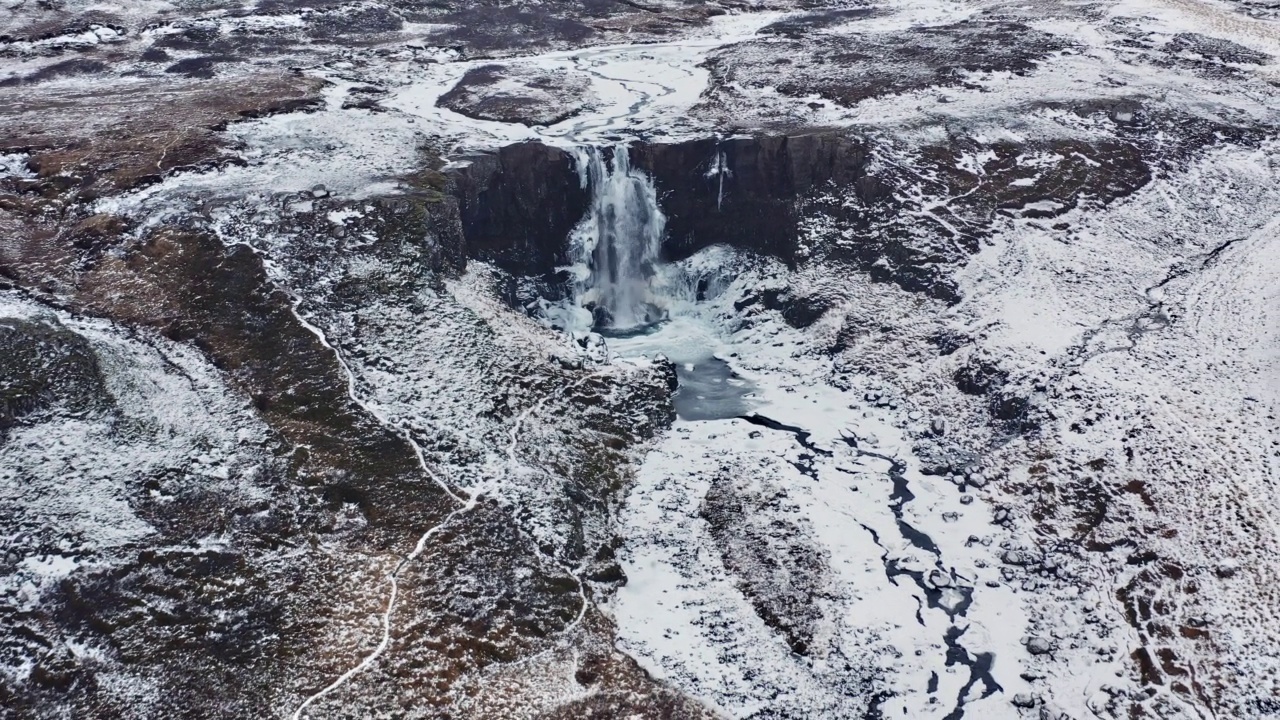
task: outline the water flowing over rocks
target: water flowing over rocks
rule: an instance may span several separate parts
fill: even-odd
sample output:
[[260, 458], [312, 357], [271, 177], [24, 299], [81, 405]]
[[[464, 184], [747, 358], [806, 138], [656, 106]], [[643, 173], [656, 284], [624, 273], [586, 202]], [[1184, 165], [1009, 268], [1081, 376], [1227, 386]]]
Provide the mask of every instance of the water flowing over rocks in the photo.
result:
[[[991, 233], [992, 224], [1007, 216], [1049, 220], [1077, 207], [1107, 205], [1151, 182], [1154, 161], [1169, 162], [1187, 147], [1229, 136], [1248, 144], [1261, 138], [1255, 131], [1211, 122], [1125, 110], [1142, 128], [1120, 125], [1117, 139], [1085, 143], [1067, 140], [1035, 144], [953, 137], [949, 144], [925, 146], [910, 158], [916, 169], [905, 172], [897, 148], [883, 140], [836, 131], [699, 140], [668, 144], [626, 143], [629, 165], [652, 179], [663, 221], [659, 257], [664, 263], [682, 260], [705, 248], [722, 244], [777, 258], [790, 265], [817, 262], [843, 265], [890, 283], [952, 303], [960, 300], [952, 275]], [[540, 293], [557, 298], [569, 292], [565, 278], [555, 272], [575, 262], [570, 222], [589, 214], [591, 198], [600, 194], [582, 183], [584, 163], [568, 150], [528, 142], [502, 148], [452, 172], [463, 212], [463, 228], [472, 257], [492, 262], [516, 276], [541, 278]], [[826, 310], [826, 302], [790, 298], [797, 323], [811, 322]], [[1114, 116], [1119, 110], [1076, 108], [1073, 113], [1090, 119]], [[1020, 409], [999, 409], [1011, 422]], [[927, 232], [915, 221], [922, 216], [930, 220]], [[925, 194], [950, 200], [924, 202]]]
[[582, 183], [593, 191], [591, 208], [571, 237], [571, 260], [586, 273], [575, 280], [574, 299], [593, 313], [593, 327], [621, 333], [648, 326], [662, 319], [663, 311], [655, 305], [649, 288], [659, 262], [667, 218], [659, 207], [653, 181], [641, 171], [632, 169], [628, 147], [618, 146], [607, 162], [602, 151], [594, 150], [577, 159]]
[[[866, 172], [870, 157], [867, 142], [841, 133], [818, 133], [803, 135], [696, 141], [666, 145], [634, 143], [625, 146], [630, 164], [653, 179], [665, 225], [656, 231], [661, 240], [661, 260], [678, 261], [710, 246], [725, 244], [772, 256], [792, 264], [803, 258], [806, 205], [819, 203], [826, 193], [846, 188], [872, 209], [866, 215], [891, 213], [891, 191]], [[550, 277], [555, 267], [572, 262], [571, 234], [564, 230], [568, 217], [582, 217], [591, 211], [582, 191], [572, 189], [576, 169], [567, 152], [530, 143], [507, 147], [456, 171], [465, 234], [474, 257], [490, 261], [518, 275]], [[884, 244], [871, 242], [852, 251], [857, 263], [870, 267], [883, 258]]]

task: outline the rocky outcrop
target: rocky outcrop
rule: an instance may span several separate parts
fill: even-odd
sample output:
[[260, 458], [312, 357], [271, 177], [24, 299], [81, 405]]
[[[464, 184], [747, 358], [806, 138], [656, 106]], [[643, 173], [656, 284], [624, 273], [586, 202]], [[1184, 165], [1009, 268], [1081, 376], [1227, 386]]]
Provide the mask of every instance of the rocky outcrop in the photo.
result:
[[67, 331], [53, 318], [44, 323], [8, 318], [0, 325], [0, 354], [6, 358], [0, 366], [0, 443], [4, 438], [4, 431], [25, 416], [57, 410], [76, 417], [107, 409], [114, 404], [106, 390], [96, 355], [82, 337]]
[[664, 253], [669, 261], [682, 259], [706, 247], [723, 243], [773, 256], [790, 263], [795, 261], [801, 216], [800, 200], [821, 187], [854, 186], [866, 173], [868, 142], [844, 133], [818, 133], [738, 138], [726, 140], [708, 139], [672, 144], [636, 145], [631, 149], [635, 164], [653, 176], [667, 220]]
[[791, 503], [784, 490], [752, 475], [751, 469], [731, 468], [736, 476], [717, 477], [710, 486], [700, 511], [726, 568], [735, 577], [735, 583], [748, 599], [761, 619], [799, 655], [808, 655], [823, 618], [820, 602], [830, 575], [826, 553], [813, 542], [807, 523], [798, 523], [777, 514]]
[[[633, 164], [653, 177], [667, 223], [663, 248], [664, 260], [678, 260], [714, 244], [728, 244], [793, 262], [796, 258], [801, 216], [800, 201], [817, 189], [852, 186], [872, 201], [880, 197], [874, 185], [857, 183], [864, 176], [868, 154], [866, 142], [837, 132], [724, 140], [706, 139], [667, 144], [632, 144], [629, 149]], [[587, 211], [592, 189], [584, 187], [575, 159], [569, 152], [531, 141], [505, 147], [493, 153], [467, 157], [468, 165], [452, 171], [454, 192], [458, 198], [468, 257], [492, 263], [516, 275], [548, 277], [568, 259], [569, 234]]]
[[590, 107], [595, 98], [591, 91], [589, 78], [581, 73], [553, 72], [517, 66], [491, 64], [470, 69], [453, 88], [439, 98], [437, 105], [473, 118], [508, 123], [519, 123], [527, 125], [551, 125], [577, 115]]
[[466, 166], [452, 172], [452, 187], [457, 198], [468, 257], [488, 262], [515, 275], [550, 277], [557, 267], [567, 262], [568, 235], [586, 212], [591, 193], [580, 180], [573, 157], [566, 151], [539, 143], [528, 142], [508, 146], [491, 153], [468, 156]]
[[[707, 66], [711, 69], [711, 87], [706, 96], [708, 106], [733, 105], [741, 88], [775, 87], [778, 94], [798, 98], [817, 97], [846, 106], [874, 97], [962, 83], [966, 72], [1006, 72], [1020, 74], [1030, 72], [1048, 53], [1068, 47], [1069, 42], [1021, 23], [1002, 21], [968, 21], [935, 27], [915, 28], [899, 33], [855, 33], [845, 34], [797, 31], [796, 21], [771, 27], [773, 37], [760, 38], [726, 47], [712, 54]], [[842, 18], [856, 24], [862, 15]]]
[[[712, 245], [723, 244], [778, 258], [789, 265], [817, 261], [844, 266], [885, 282], [953, 304], [960, 299], [951, 277], [1004, 217], [1035, 219], [1065, 227], [1058, 218], [1075, 209], [1112, 203], [1149, 183], [1158, 162], [1170, 163], [1219, 138], [1242, 143], [1257, 142], [1256, 132], [1226, 124], [1147, 110], [1134, 101], [1051, 107], [1078, 120], [1113, 126], [1116, 137], [1087, 141], [1075, 139], [993, 140], [957, 133], [945, 141], [908, 150], [888, 138], [869, 139], [844, 131], [822, 131], [663, 143], [634, 143], [628, 146], [631, 164], [651, 176], [665, 220], [661, 261], [678, 261]], [[471, 164], [453, 172], [468, 257], [490, 262], [514, 276], [540, 279], [553, 295], [556, 291], [555, 268], [568, 263], [571, 231], [587, 211], [592, 193], [571, 152], [528, 141], [469, 159]]]

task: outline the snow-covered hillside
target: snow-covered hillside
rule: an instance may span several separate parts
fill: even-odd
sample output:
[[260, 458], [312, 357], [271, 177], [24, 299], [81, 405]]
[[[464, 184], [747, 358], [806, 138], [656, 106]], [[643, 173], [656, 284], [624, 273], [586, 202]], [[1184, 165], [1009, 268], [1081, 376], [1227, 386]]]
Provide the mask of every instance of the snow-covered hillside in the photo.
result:
[[1080, 3], [627, 0], [40, 3], [7, 0], [0, 18], [0, 713], [0, 717], [847, 718], [1280, 718], [1280, 277], [1280, 27], [1265, 2], [1114, 0]]

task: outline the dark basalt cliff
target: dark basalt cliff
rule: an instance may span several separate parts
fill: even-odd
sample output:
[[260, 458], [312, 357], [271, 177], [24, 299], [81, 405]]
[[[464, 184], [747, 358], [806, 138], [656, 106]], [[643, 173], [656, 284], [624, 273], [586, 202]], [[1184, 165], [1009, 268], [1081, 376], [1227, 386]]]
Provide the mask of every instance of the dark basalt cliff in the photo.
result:
[[[1070, 226], [1059, 219], [1074, 209], [1105, 206], [1149, 183], [1157, 169], [1182, 163], [1199, 148], [1224, 141], [1250, 145], [1262, 137], [1257, 131], [1147, 107], [1135, 102], [1054, 107], [1084, 121], [1114, 128], [1115, 137], [1086, 141], [1066, 137], [991, 141], [956, 133], [946, 141], [906, 152], [887, 139], [857, 136], [845, 131], [816, 131], [665, 143], [636, 142], [627, 146], [632, 165], [652, 177], [666, 222], [661, 259], [676, 262], [712, 245], [723, 244], [776, 258], [790, 265], [811, 262], [838, 265], [949, 303], [960, 300], [952, 276], [1003, 218], [1031, 218], [1066, 231]], [[555, 268], [568, 264], [570, 233], [588, 210], [592, 189], [584, 186], [573, 152], [528, 141], [469, 158], [470, 164], [452, 171], [451, 189], [458, 198], [467, 257], [492, 263], [513, 276], [537, 279], [542, 289], [553, 294], [563, 283]]]
[[[715, 244], [727, 244], [795, 262], [802, 213], [801, 201], [821, 189], [852, 186], [867, 203], [888, 198], [866, 179], [867, 142], [834, 132], [719, 140], [712, 138], [669, 144], [635, 144], [628, 146], [633, 165], [652, 176], [666, 220], [665, 260], [679, 260]], [[490, 262], [511, 274], [549, 278], [568, 260], [569, 234], [587, 211], [592, 189], [584, 186], [572, 153], [532, 141], [465, 158], [469, 162], [451, 172], [469, 258]]]
[[631, 152], [634, 163], [653, 177], [667, 221], [664, 249], [668, 260], [679, 260], [713, 244], [727, 244], [776, 257], [788, 263], [795, 262], [801, 215], [799, 202], [820, 188], [856, 185], [866, 174], [867, 142], [841, 134], [816, 133], [792, 136], [743, 137], [726, 140], [707, 139], [674, 144], [634, 145]]
[[567, 260], [568, 235], [585, 214], [591, 191], [582, 184], [572, 154], [534, 141], [504, 147], [493, 153], [467, 156], [465, 166], [452, 171], [451, 187], [458, 200], [467, 257], [488, 262], [514, 275], [549, 277]]
[[[725, 139], [708, 138], [675, 143], [633, 143], [627, 146], [633, 166], [647, 173], [653, 180], [666, 221], [662, 260], [679, 261], [718, 243], [777, 258], [789, 265], [816, 259], [848, 265], [881, 281], [950, 301], [957, 299], [945, 269], [977, 249], [972, 237], [940, 242], [935, 235], [923, 236], [898, 222], [910, 209], [895, 190], [915, 181], [874, 170], [872, 141], [839, 131], [811, 131], [787, 135], [766, 135]], [[452, 171], [452, 189], [458, 199], [467, 257], [492, 263], [513, 276], [537, 279], [541, 294], [558, 294], [565, 278], [557, 278], [556, 269], [568, 263], [571, 231], [588, 210], [592, 190], [584, 185], [572, 152], [528, 141], [467, 158], [471, 162]], [[826, 224], [841, 241], [811, 248], [808, 227], [817, 222]], [[955, 148], [942, 148], [945, 162], [954, 165]]]

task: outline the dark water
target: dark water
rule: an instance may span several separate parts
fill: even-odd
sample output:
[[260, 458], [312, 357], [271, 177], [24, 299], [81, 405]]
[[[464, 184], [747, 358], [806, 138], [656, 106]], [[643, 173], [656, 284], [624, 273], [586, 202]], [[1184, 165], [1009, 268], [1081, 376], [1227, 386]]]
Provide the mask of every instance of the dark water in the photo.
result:
[[618, 328], [606, 323], [600, 324], [597, 316], [597, 325], [593, 326], [592, 330], [608, 340], [625, 340], [655, 335], [663, 328], [667, 321], [665, 314], [660, 310], [655, 309], [650, 315], [646, 315], [645, 322], [625, 328]]
[[611, 349], [620, 356], [666, 357], [674, 363], [679, 383], [673, 402], [678, 418], [688, 421], [700, 421], [738, 418], [752, 411], [756, 404], [753, 399], [756, 389], [752, 383], [737, 374], [727, 361], [717, 358], [716, 352], [723, 347], [715, 327], [693, 313], [662, 313], [657, 320], [623, 328], [598, 326], [595, 331], [606, 338]]
[[737, 376], [726, 362], [713, 357], [691, 364], [677, 364], [679, 387], [673, 398], [675, 409], [679, 418], [691, 421], [725, 419], [740, 417], [750, 411], [752, 406], [748, 397], [755, 389], [744, 379]]

